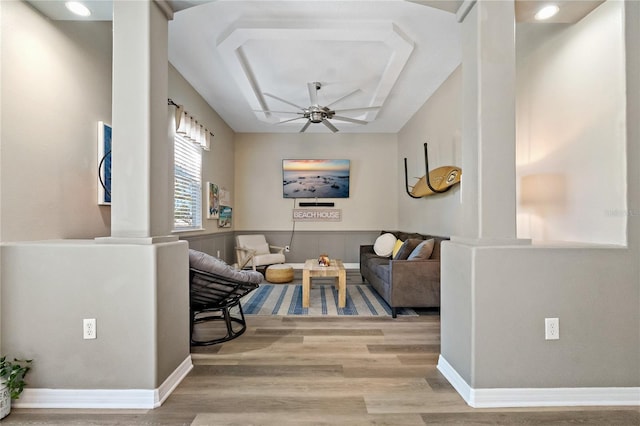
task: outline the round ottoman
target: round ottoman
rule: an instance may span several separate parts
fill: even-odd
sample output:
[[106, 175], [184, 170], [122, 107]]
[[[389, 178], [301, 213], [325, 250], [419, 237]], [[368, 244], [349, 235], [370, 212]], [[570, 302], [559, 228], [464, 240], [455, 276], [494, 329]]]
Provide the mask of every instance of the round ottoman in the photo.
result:
[[270, 265], [266, 270], [266, 280], [271, 283], [287, 283], [293, 281], [294, 275], [292, 266], [283, 264]]

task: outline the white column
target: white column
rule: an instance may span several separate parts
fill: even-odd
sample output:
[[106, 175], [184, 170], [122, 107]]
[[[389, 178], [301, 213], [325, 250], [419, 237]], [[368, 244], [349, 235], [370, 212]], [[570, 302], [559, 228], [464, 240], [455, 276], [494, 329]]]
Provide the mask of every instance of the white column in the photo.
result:
[[111, 240], [130, 240], [140, 243], [150, 243], [177, 239], [177, 237], [166, 237], [171, 233], [172, 191], [172, 145], [168, 132], [168, 62], [167, 47], [168, 27], [165, 12], [155, 1], [113, 1], [113, 108], [112, 115], [113, 137], [113, 166], [111, 220]]
[[515, 138], [515, 18], [513, 1], [494, 1], [478, 0], [462, 21], [463, 43], [463, 111], [462, 166], [463, 174], [461, 192], [463, 221], [462, 234], [453, 240], [477, 240], [486, 243], [505, 243], [516, 239]]

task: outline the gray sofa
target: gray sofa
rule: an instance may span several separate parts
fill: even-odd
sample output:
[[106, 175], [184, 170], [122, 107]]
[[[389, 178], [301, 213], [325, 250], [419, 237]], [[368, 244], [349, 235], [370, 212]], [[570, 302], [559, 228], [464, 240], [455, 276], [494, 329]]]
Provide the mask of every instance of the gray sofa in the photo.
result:
[[381, 234], [388, 232], [393, 234], [399, 239], [405, 242], [408, 238], [425, 240], [434, 238], [434, 247], [430, 258], [423, 260], [394, 260], [390, 257], [381, 257], [376, 254], [373, 245], [360, 245], [360, 271], [363, 281], [367, 280], [391, 307], [393, 319], [397, 317], [397, 308], [406, 307], [419, 307], [423, 308], [440, 307], [440, 243], [449, 238], [396, 231], [382, 231]]

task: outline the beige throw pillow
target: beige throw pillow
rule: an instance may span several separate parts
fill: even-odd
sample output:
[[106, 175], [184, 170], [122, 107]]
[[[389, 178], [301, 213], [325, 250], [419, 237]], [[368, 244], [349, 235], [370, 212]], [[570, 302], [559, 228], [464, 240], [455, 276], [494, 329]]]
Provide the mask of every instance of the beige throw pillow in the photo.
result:
[[379, 256], [384, 257], [388, 257], [392, 254], [394, 246], [395, 246], [396, 238], [392, 233], [386, 233], [379, 236], [376, 240], [374, 244], [374, 252]]

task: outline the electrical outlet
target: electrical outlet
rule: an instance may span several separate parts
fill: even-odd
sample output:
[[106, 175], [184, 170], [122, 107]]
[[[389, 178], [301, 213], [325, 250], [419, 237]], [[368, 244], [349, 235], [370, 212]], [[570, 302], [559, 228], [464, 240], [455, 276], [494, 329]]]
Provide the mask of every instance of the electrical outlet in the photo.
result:
[[83, 319], [83, 338], [86, 339], [96, 339], [97, 335], [96, 330], [96, 319]]
[[290, 252], [290, 247], [291, 246], [287, 245], [285, 247], [285, 252], [288, 252], [286, 253]]
[[545, 340], [559, 340], [559, 318], [545, 318]]
[[215, 257], [220, 258], [220, 250], [217, 250], [217, 256]]

